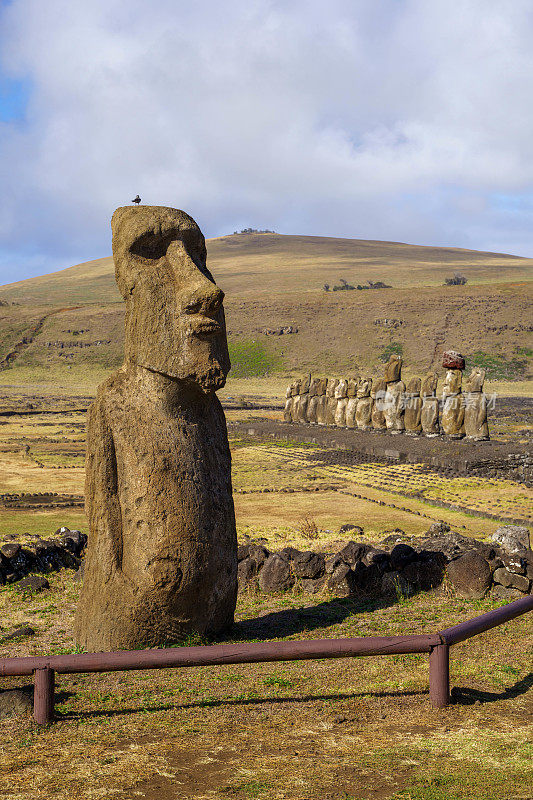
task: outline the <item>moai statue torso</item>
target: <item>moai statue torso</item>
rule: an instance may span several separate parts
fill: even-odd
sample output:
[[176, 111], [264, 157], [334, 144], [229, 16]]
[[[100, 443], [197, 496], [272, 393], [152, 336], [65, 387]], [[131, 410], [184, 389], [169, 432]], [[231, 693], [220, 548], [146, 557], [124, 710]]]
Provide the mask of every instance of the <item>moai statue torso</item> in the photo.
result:
[[318, 399], [317, 393], [322, 379], [317, 378], [313, 378], [310, 383], [309, 390], [309, 398], [307, 406], [306, 418], [308, 423], [315, 424], [317, 423], [316, 414], [316, 410]]
[[405, 390], [405, 385], [401, 380], [401, 374], [402, 360], [400, 356], [392, 354], [385, 368], [385, 380], [387, 385], [384, 403], [384, 413], [387, 431], [394, 434], [398, 434], [404, 432], [404, 418], [403, 397]]
[[439, 425], [439, 401], [436, 395], [438, 377], [435, 372], [429, 372], [422, 383], [421, 392], [422, 398], [421, 423], [423, 434], [429, 438], [433, 438], [439, 435], [440, 430]]
[[406, 433], [410, 435], [418, 435], [422, 430], [421, 420], [422, 404], [422, 400], [420, 396], [421, 388], [421, 378], [415, 377], [408, 382], [404, 399], [404, 405], [405, 409], [404, 416], [404, 421]]
[[328, 379], [326, 391], [327, 402], [326, 405], [326, 417], [325, 424], [330, 425], [335, 425], [335, 415], [337, 404], [337, 399], [335, 396], [335, 391], [339, 382], [338, 379]]
[[444, 434], [453, 439], [459, 439], [464, 437], [464, 399], [461, 391], [462, 373], [462, 369], [448, 369], [446, 374], [443, 388], [442, 401], [441, 426]]
[[126, 303], [125, 364], [99, 387], [88, 417], [85, 496], [89, 535], [83, 586], [75, 620], [75, 640], [90, 651], [157, 646], [182, 639], [191, 631], [212, 635], [229, 627], [233, 621], [237, 588], [237, 545], [231, 482], [231, 463], [224, 414], [215, 392], [224, 385], [229, 367], [222, 294], [206, 266], [205, 239], [195, 222], [185, 213], [168, 207], [117, 208], [112, 220], [114, 260], [117, 282]]
[[384, 404], [386, 392], [386, 384], [385, 380], [380, 378], [373, 382], [371, 393], [373, 399], [372, 414], [372, 428], [376, 431], [385, 431], [387, 427], [384, 412]]
[[327, 399], [326, 392], [328, 384], [328, 378], [322, 378], [317, 386], [316, 395], [316, 421], [318, 425], [326, 425], [327, 407]]
[[297, 409], [297, 421], [301, 423], [307, 422], [307, 408], [309, 400], [309, 390], [311, 382], [311, 375], [307, 375], [301, 379], [300, 388], [300, 394]]
[[300, 395], [301, 380], [299, 378], [293, 382], [291, 392], [292, 396], [291, 417], [291, 422], [297, 422], [298, 420], [299, 403]]
[[357, 407], [357, 396], [358, 378], [352, 378], [348, 380], [347, 391], [347, 401], [345, 413], [345, 423], [347, 427], [352, 429], [356, 427], [356, 421], [355, 419]]
[[486, 396], [483, 392], [483, 387], [485, 376], [485, 370], [475, 367], [466, 381], [464, 399], [465, 397], [464, 426], [466, 438], [475, 441], [489, 440], [489, 433], [487, 417], [487, 400]]
[[347, 381], [344, 379], [340, 379], [335, 390], [335, 397], [337, 401], [334, 418], [335, 425], [339, 427], [345, 427], [346, 423], [347, 388]]
[[373, 399], [371, 396], [372, 379], [364, 379], [359, 382], [357, 393], [356, 424], [358, 429], [366, 431], [371, 430], [372, 426], [372, 415]]

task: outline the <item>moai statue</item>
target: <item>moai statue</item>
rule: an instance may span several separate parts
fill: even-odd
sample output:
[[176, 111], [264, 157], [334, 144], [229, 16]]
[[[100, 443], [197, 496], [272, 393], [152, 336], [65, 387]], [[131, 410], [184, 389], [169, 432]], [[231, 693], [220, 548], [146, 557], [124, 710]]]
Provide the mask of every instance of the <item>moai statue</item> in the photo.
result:
[[401, 374], [402, 360], [400, 356], [392, 354], [385, 368], [385, 381], [387, 385], [384, 401], [384, 413], [387, 431], [393, 434], [401, 434], [404, 430], [404, 411], [403, 404], [405, 388], [405, 384], [401, 381]]
[[371, 393], [373, 401], [371, 422], [373, 430], [378, 431], [385, 431], [387, 426], [384, 413], [386, 389], [386, 384], [385, 380], [380, 378], [373, 382]]
[[327, 409], [327, 404], [328, 398], [326, 394], [328, 383], [328, 379], [323, 377], [320, 381], [316, 391], [316, 421], [318, 425], [326, 425]]
[[317, 424], [316, 414], [316, 410], [318, 399], [317, 391], [322, 380], [318, 378], [313, 378], [310, 383], [309, 388], [309, 398], [307, 406], [306, 417], [307, 422], [311, 424]]
[[297, 422], [298, 420], [299, 401], [300, 397], [300, 391], [301, 381], [302, 380], [298, 379], [293, 382], [292, 387], [292, 395], [291, 418], [291, 422]]
[[347, 388], [348, 382], [344, 379], [340, 379], [335, 390], [335, 397], [337, 400], [337, 404], [334, 417], [335, 425], [339, 427], [346, 427], [346, 406], [348, 401], [347, 398]]
[[440, 431], [439, 424], [439, 401], [436, 395], [438, 377], [435, 372], [429, 372], [424, 379], [422, 383], [421, 392], [422, 397], [421, 422], [422, 430], [424, 435], [429, 438], [433, 438], [438, 436]]
[[420, 396], [421, 388], [421, 378], [415, 377], [408, 382], [404, 399], [404, 421], [406, 434], [411, 435], [417, 435], [421, 433], [422, 429], [421, 419], [422, 407], [422, 400]]
[[481, 441], [490, 439], [487, 418], [487, 400], [486, 396], [483, 392], [483, 386], [485, 378], [485, 370], [475, 366], [466, 382], [464, 396], [465, 400], [464, 423], [466, 438], [473, 441]]
[[116, 280], [125, 302], [125, 364], [100, 385], [88, 415], [85, 495], [89, 534], [83, 585], [74, 623], [76, 643], [91, 651], [154, 647], [181, 640], [190, 633], [217, 634], [233, 623], [237, 591], [237, 543], [231, 480], [231, 460], [224, 414], [215, 392], [223, 386], [230, 367], [222, 302], [224, 296], [207, 268], [205, 240], [198, 226], [186, 213], [171, 208], [143, 206], [118, 208], [111, 219]]
[[357, 407], [357, 398], [358, 378], [352, 378], [348, 380], [347, 391], [347, 401], [345, 413], [345, 421], [346, 427], [353, 429], [356, 427], [356, 421], [355, 419]]
[[327, 401], [326, 410], [326, 416], [325, 425], [335, 425], [335, 415], [337, 404], [337, 399], [335, 396], [335, 391], [339, 382], [339, 379], [329, 379], [326, 390]]
[[450, 351], [443, 354], [443, 367], [447, 369], [443, 390], [442, 400], [441, 426], [445, 435], [453, 439], [461, 439], [465, 436], [464, 421], [464, 400], [461, 389], [462, 375], [465, 365], [463, 357], [454, 351]]
[[372, 429], [372, 415], [373, 399], [371, 395], [372, 379], [364, 379], [359, 382], [357, 393], [356, 425], [359, 430], [367, 431]]
[[300, 386], [300, 393], [297, 410], [297, 421], [301, 423], [307, 422], [307, 408], [309, 400], [309, 390], [311, 382], [311, 375], [307, 375], [302, 378]]
[[290, 423], [292, 420], [291, 414], [292, 410], [292, 394], [293, 384], [290, 384], [287, 388], [285, 398], [285, 403], [283, 415], [283, 421], [286, 423]]

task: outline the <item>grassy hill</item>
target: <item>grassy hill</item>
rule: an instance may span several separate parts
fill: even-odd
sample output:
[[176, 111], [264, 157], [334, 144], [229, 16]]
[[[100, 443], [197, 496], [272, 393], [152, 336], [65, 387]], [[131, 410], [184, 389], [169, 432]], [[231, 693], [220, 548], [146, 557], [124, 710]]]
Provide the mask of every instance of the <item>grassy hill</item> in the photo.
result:
[[[352, 373], [360, 370], [378, 375], [388, 351], [402, 351], [408, 372], [422, 372], [431, 367], [439, 367], [442, 350], [452, 347], [463, 351], [471, 363], [487, 365], [496, 379], [523, 379], [532, 375], [531, 320], [530, 316], [533, 260], [508, 255], [449, 248], [425, 247], [400, 243], [272, 234], [239, 234], [208, 240], [208, 264], [225, 293], [229, 336], [237, 373], [245, 375], [270, 370], [282, 374], [303, 370]], [[123, 306], [115, 284], [111, 257], [91, 261], [48, 275], [0, 287], [0, 299], [17, 305], [0, 306], [0, 366], [11, 370], [1, 375], [3, 384], [22, 370], [37, 376], [42, 370], [52, 375], [68, 367], [100, 372], [118, 365], [122, 360]], [[341, 278], [354, 285], [381, 280], [393, 288], [329, 292], [323, 291], [323, 284], [337, 285]], [[298, 327], [297, 335], [267, 336], [261, 331], [289, 325]], [[468, 280], [467, 286], [443, 286], [445, 277], [461, 272]]]

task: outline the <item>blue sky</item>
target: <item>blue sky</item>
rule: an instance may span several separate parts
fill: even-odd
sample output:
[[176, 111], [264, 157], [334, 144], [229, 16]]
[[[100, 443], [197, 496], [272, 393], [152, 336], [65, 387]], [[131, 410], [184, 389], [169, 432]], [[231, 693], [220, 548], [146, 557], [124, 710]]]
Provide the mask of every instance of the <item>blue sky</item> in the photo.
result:
[[0, 284], [110, 254], [110, 214], [139, 193], [146, 203], [181, 207], [196, 218], [207, 237], [249, 226], [274, 229], [279, 232], [404, 241], [533, 255], [533, 4], [521, 0], [371, 0], [195, 0], [89, 0], [0, 0]]

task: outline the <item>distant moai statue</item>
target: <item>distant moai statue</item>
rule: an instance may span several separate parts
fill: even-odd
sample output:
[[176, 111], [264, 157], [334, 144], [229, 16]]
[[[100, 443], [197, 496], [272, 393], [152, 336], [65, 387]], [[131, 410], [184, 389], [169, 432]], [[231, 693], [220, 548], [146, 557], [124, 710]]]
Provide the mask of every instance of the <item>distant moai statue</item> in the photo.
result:
[[404, 398], [404, 421], [406, 434], [411, 435], [417, 435], [421, 433], [422, 429], [421, 419], [422, 407], [422, 400], [420, 396], [421, 388], [421, 378], [415, 377], [408, 382]]
[[311, 382], [311, 376], [310, 374], [301, 378], [300, 389], [300, 393], [298, 401], [297, 414], [297, 421], [302, 423], [307, 421], [307, 408], [309, 400], [309, 390]]
[[386, 390], [386, 384], [385, 379], [379, 378], [373, 382], [371, 393], [371, 396], [373, 400], [372, 411], [372, 428], [377, 431], [385, 431], [387, 427], [384, 413]]
[[299, 403], [300, 393], [301, 379], [296, 379], [293, 383], [291, 392], [292, 396], [291, 417], [291, 422], [298, 422], [298, 417]]
[[190, 633], [217, 634], [233, 623], [237, 591], [237, 543], [231, 480], [231, 460], [224, 414], [215, 392], [223, 386], [230, 367], [222, 302], [224, 296], [207, 268], [205, 240], [197, 224], [186, 213], [171, 208], [142, 206], [118, 208], [112, 217], [113, 253], [117, 283], [126, 303], [124, 365], [100, 385], [88, 416], [85, 496], [89, 535], [83, 585], [74, 623], [76, 643], [91, 651], [153, 647], [182, 639]]
[[490, 439], [487, 417], [487, 398], [483, 391], [483, 386], [485, 378], [485, 369], [474, 367], [465, 385], [465, 394], [464, 426], [466, 438], [475, 441], [481, 441]]
[[317, 388], [316, 415], [316, 421], [318, 425], [325, 425], [327, 416], [327, 403], [328, 399], [327, 394], [327, 387], [329, 382], [327, 378], [322, 378]]
[[327, 403], [326, 406], [326, 419], [325, 424], [330, 425], [335, 425], [335, 415], [337, 404], [337, 398], [335, 397], [335, 393], [339, 380], [337, 379], [329, 379], [326, 390]]
[[316, 410], [318, 399], [317, 393], [322, 379], [314, 377], [311, 381], [309, 387], [309, 396], [306, 414], [306, 420], [311, 424], [317, 424], [316, 414]]
[[335, 397], [337, 401], [334, 418], [335, 425], [339, 427], [346, 427], [346, 406], [348, 401], [347, 398], [347, 390], [348, 382], [344, 379], [340, 379], [335, 390]]
[[464, 401], [461, 389], [462, 379], [462, 372], [466, 366], [463, 356], [455, 351], [448, 351], [443, 354], [443, 367], [447, 370], [443, 387], [442, 402], [441, 425], [444, 434], [453, 439], [461, 439], [465, 436], [464, 421], [465, 410]]
[[439, 423], [439, 401], [436, 395], [438, 377], [435, 372], [429, 372], [423, 380], [421, 390], [422, 399], [421, 420], [422, 432], [429, 438], [433, 438], [438, 436], [440, 432]]
[[386, 365], [384, 378], [387, 385], [384, 403], [384, 413], [387, 431], [393, 434], [400, 434], [405, 430], [404, 419], [403, 397], [405, 390], [405, 385], [401, 379], [402, 360], [400, 356], [393, 354], [389, 357], [389, 361]]
[[371, 396], [372, 379], [362, 379], [359, 383], [357, 391], [357, 400], [356, 415], [355, 419], [357, 428], [364, 431], [372, 430], [372, 414], [373, 400]]
[[293, 384], [289, 384], [286, 391], [285, 398], [285, 402], [283, 416], [283, 421], [286, 423], [290, 423], [292, 420], [292, 413], [293, 397], [292, 393], [293, 389]]
[[347, 391], [347, 401], [345, 413], [346, 427], [353, 429], [356, 427], [356, 422], [357, 398], [358, 378], [352, 378], [348, 380]]

